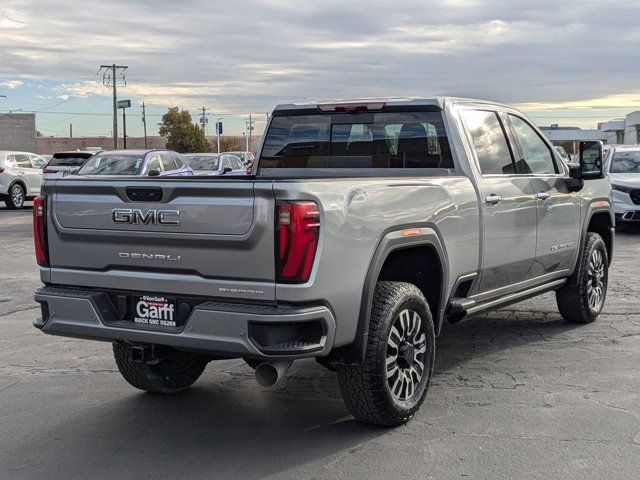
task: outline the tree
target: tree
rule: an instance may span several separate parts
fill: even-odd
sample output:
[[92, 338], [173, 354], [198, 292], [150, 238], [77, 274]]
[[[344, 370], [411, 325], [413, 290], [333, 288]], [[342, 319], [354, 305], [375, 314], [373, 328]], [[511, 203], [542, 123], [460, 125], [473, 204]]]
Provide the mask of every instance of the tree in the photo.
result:
[[186, 110], [179, 111], [178, 106], [170, 109], [163, 115], [161, 125], [159, 129], [159, 134], [163, 137], [167, 138], [166, 148], [182, 153], [195, 152], [206, 152], [210, 151], [210, 147], [205, 139], [204, 132], [196, 125], [192, 123], [192, 118], [189, 112]]

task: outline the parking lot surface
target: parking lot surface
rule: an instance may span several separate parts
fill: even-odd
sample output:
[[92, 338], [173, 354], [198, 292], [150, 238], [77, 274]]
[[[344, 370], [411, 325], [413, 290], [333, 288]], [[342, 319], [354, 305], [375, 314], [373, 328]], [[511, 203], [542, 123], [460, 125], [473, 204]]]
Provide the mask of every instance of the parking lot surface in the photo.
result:
[[190, 391], [174, 396], [147, 395], [130, 387], [117, 372], [109, 344], [46, 336], [30, 326], [38, 312], [31, 295], [40, 282], [33, 255], [30, 209], [15, 212], [0, 207], [0, 479], [226, 478], [255, 479], [491, 478], [636, 479], [640, 470], [640, 228], [619, 228], [605, 311], [595, 323], [579, 327], [562, 322], [551, 294], [448, 327], [439, 338], [435, 374], [425, 404], [410, 424], [393, 430], [357, 424], [347, 413], [339, 394], [336, 375], [312, 361], [296, 362], [283, 385], [267, 391], [256, 385], [252, 370], [240, 360], [213, 362]]

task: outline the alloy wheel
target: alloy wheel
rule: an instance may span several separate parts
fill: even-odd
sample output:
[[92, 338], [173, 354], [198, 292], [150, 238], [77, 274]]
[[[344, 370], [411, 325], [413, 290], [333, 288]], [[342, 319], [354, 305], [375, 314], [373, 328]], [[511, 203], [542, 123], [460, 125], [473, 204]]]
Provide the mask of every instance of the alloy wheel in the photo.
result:
[[597, 249], [594, 249], [590, 256], [587, 273], [588, 280], [587, 293], [589, 307], [594, 311], [598, 311], [602, 306], [605, 296], [605, 265], [603, 256], [601, 251]]
[[13, 205], [17, 208], [21, 208], [23, 206], [24, 200], [24, 193], [21, 187], [16, 185], [17, 186], [14, 186], [11, 192], [11, 197]]
[[425, 374], [425, 366], [427, 355], [427, 342], [420, 315], [416, 311], [409, 309], [403, 309], [396, 318], [389, 334], [386, 355], [386, 373], [389, 390], [396, 401], [403, 402], [410, 401], [419, 388]]

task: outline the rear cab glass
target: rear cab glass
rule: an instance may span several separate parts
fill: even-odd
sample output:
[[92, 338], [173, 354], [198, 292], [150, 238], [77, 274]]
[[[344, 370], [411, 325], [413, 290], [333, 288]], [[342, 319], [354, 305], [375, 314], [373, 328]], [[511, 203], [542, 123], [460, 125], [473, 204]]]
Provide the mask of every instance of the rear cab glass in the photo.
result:
[[260, 158], [260, 169], [417, 169], [439, 170], [445, 174], [452, 172], [454, 165], [441, 111], [390, 111], [351, 113], [338, 113], [306, 112], [302, 114], [274, 114], [265, 138]]

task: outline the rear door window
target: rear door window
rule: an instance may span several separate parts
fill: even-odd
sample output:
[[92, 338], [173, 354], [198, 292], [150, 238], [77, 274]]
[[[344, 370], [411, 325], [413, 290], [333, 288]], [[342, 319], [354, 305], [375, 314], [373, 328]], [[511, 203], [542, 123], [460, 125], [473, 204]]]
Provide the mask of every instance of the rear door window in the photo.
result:
[[21, 154], [16, 154], [15, 156], [15, 160], [18, 167], [23, 168], [33, 168], [30, 160], [29, 155]]
[[496, 112], [492, 111], [478, 110], [464, 110], [462, 114], [464, 121], [471, 136], [482, 175], [511, 174], [515, 174], [515, 167], [510, 149], [505, 132]]
[[158, 155], [160, 156], [160, 160], [163, 166], [164, 171], [167, 171], [165, 172], [176, 170], [176, 165], [172, 155], [165, 153]]
[[454, 169], [453, 161], [441, 112], [382, 112], [378, 113], [335, 114], [320, 114], [274, 117], [268, 130], [260, 160], [260, 168], [368, 168], [379, 169], [390, 168]]

